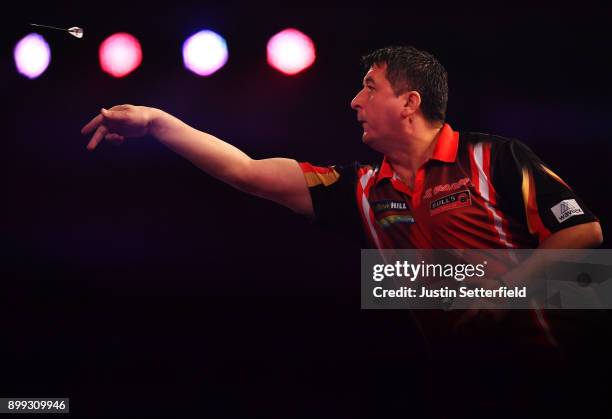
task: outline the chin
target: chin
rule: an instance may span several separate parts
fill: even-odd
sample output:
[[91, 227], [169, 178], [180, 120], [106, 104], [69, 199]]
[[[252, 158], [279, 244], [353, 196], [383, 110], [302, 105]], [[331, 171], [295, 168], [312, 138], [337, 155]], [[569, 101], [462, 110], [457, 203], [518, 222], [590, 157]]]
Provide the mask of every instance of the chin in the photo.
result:
[[362, 142], [371, 149], [377, 152], [385, 154], [383, 153], [385, 152], [381, 150], [379, 146], [380, 142], [379, 144], [376, 139], [369, 136], [364, 135], [362, 138]]
[[369, 135], [366, 133], [365, 132], [362, 136], [362, 142], [367, 145], [370, 146], [371, 146], [374, 141], [374, 140], [371, 135]]

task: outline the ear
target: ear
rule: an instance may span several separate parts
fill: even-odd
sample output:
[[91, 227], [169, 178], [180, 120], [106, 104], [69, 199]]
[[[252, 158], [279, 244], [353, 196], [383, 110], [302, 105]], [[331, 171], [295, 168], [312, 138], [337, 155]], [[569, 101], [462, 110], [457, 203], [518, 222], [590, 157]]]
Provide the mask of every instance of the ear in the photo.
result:
[[421, 103], [421, 97], [418, 91], [409, 91], [400, 95], [403, 105], [401, 113], [402, 117], [406, 118], [413, 114], [417, 112], [420, 107]]

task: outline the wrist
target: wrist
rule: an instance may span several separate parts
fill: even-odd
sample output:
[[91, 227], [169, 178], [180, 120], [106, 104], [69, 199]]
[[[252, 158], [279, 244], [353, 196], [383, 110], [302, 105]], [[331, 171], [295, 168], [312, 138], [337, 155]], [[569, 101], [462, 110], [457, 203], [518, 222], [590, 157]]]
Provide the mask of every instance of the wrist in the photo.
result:
[[146, 109], [147, 113], [147, 133], [155, 138], [159, 138], [159, 132], [160, 132], [164, 115], [164, 112], [156, 108], [149, 107]]

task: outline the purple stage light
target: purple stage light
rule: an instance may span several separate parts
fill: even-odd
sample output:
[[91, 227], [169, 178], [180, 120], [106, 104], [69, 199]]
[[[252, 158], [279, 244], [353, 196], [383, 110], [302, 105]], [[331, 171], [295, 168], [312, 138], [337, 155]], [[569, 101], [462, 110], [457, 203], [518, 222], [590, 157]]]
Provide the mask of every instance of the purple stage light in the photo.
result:
[[20, 40], [16, 45], [14, 49], [14, 57], [16, 66], [19, 73], [31, 79], [38, 78], [48, 68], [51, 58], [51, 54], [49, 46], [43, 37], [36, 33], [31, 33]]
[[213, 74], [225, 65], [228, 59], [228, 51], [226, 42], [221, 36], [210, 30], [203, 30], [189, 37], [183, 44], [183, 60], [186, 68], [198, 75], [203, 76], [208, 76]]

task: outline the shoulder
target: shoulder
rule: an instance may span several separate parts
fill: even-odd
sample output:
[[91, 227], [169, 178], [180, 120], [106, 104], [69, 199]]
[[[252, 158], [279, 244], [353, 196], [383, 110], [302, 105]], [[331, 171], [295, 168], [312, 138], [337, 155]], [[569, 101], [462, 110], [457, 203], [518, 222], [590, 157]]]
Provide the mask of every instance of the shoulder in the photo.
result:
[[353, 184], [364, 176], [375, 174], [378, 170], [378, 166], [370, 164], [364, 164], [357, 161], [344, 164], [333, 164], [315, 165], [308, 162], [300, 162], [299, 165], [306, 178], [309, 187], [313, 187], [319, 185], [328, 186], [340, 184]]
[[488, 155], [491, 160], [494, 163], [500, 160], [508, 160], [518, 162], [524, 160], [537, 159], [530, 147], [524, 142], [516, 138], [477, 132], [460, 132], [459, 148], [461, 153], [466, 154], [477, 154]]
[[473, 146], [480, 143], [487, 144], [494, 148], [500, 148], [504, 146], [508, 146], [514, 143], [522, 143], [518, 139], [514, 138], [491, 134], [487, 133], [475, 132], [460, 132], [459, 139], [460, 147], [464, 147]]
[[331, 165], [330, 167], [336, 171], [341, 174], [348, 175], [350, 174], [354, 176], [360, 177], [367, 174], [376, 174], [380, 168], [380, 164], [376, 164], [364, 163], [357, 161], [353, 161], [353, 162], [346, 164]]

